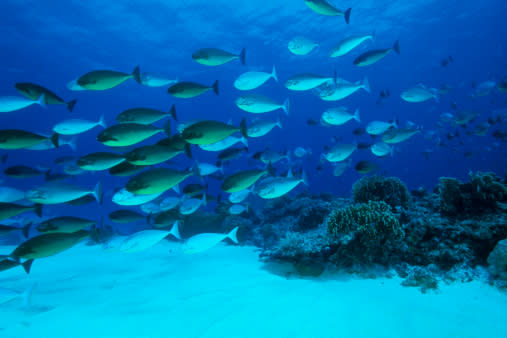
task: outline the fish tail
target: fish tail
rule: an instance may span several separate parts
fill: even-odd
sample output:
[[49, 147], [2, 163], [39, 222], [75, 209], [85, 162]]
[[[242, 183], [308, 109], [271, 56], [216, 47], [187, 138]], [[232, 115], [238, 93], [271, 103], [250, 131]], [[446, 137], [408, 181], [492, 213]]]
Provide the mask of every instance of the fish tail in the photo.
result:
[[21, 231], [25, 239], [28, 239], [30, 230], [32, 223], [32, 222], [27, 223], [29, 224], [24, 225], [21, 229]]
[[132, 73], [132, 75], [134, 79], [137, 83], [142, 84], [141, 74], [140, 73], [140, 69], [139, 65], [137, 66], [136, 66]]
[[217, 80], [213, 83], [212, 88], [213, 90], [218, 97], [219, 94], [219, 81]]
[[239, 244], [237, 237], [237, 235], [238, 227], [236, 227], [230, 231], [227, 235], [226, 237], [232, 240], [235, 244]]
[[41, 107], [46, 108], [46, 98], [45, 94], [41, 94], [41, 95], [37, 101], [35, 102], [41, 106]]
[[355, 111], [354, 116], [353, 118], [359, 123], [361, 123], [360, 116], [360, 110], [358, 107]]
[[248, 140], [247, 138], [243, 136], [242, 138], [241, 136], [241, 142], [247, 149], [248, 147]]
[[190, 159], [192, 159], [193, 158], [191, 149], [191, 145], [192, 144], [189, 143], [185, 144], [184, 149], [185, 155]]
[[433, 88], [431, 91], [432, 91], [433, 95], [433, 97], [438, 104], [440, 100], [439, 92], [438, 89]]
[[99, 125], [105, 129], [106, 127], [107, 129], [107, 124], [106, 124], [104, 115], [101, 115], [100, 119], [99, 120], [98, 125]]
[[76, 152], [77, 148], [77, 137], [72, 137], [66, 144], [71, 148], [73, 152]]
[[42, 204], [35, 204], [35, 208], [34, 211], [35, 213], [39, 218], [42, 217]]
[[100, 181], [96, 184], [96, 185], [92, 193], [94, 197], [99, 204], [102, 204], [102, 197], [103, 199], [102, 190], [102, 185]]
[[181, 240], [181, 236], [179, 230], [179, 221], [175, 221], [169, 233], [175, 237], [176, 239]]
[[177, 117], [175, 105], [173, 104], [169, 112], [169, 113], [176, 122], [178, 120]]
[[75, 100], [72, 100], [66, 103], [67, 107], [67, 109], [70, 111], [68, 112], [72, 112], [74, 107], [77, 102], [77, 99], [73, 99]]
[[174, 185], [171, 189], [178, 194], [182, 193], [181, 192], [181, 191], [178, 184]]
[[60, 147], [59, 146], [59, 134], [55, 133], [50, 137], [50, 139], [52, 143], [55, 147], [56, 148]]
[[305, 170], [303, 170], [302, 175], [302, 182], [307, 186], [309, 186], [308, 179], [307, 175]]
[[273, 79], [277, 82], [278, 82], [278, 77], [275, 66], [274, 64], [273, 67], [271, 75]]
[[170, 120], [167, 120], [164, 125], [163, 128], [164, 133], [169, 137], [171, 136], [171, 124]]
[[344, 13], [344, 18], [347, 24], [349, 24], [350, 20], [350, 16], [352, 8], [348, 8]]
[[247, 119], [243, 118], [240, 123], [239, 129], [240, 127], [240, 132], [243, 136], [244, 138], [248, 138], [248, 134], [247, 129], [246, 120]]
[[284, 102], [282, 106], [282, 108], [288, 117], [289, 114], [290, 102], [288, 97]]
[[277, 121], [276, 125], [281, 129], [283, 129], [283, 126], [280, 114], [278, 114], [277, 117]]
[[368, 92], [369, 93], [371, 93], [371, 89], [368, 78], [366, 75], [363, 81], [362, 88]]
[[396, 41], [393, 46], [392, 49], [398, 54], [400, 54], [399, 40], [396, 40]]
[[21, 264], [21, 265], [26, 273], [27, 274], [29, 274], [31, 269], [32, 264], [34, 260], [35, 259], [31, 259], [29, 260], [28, 260]]
[[243, 48], [239, 56], [240, 60], [242, 65], [246, 65], [246, 50], [247, 49]]

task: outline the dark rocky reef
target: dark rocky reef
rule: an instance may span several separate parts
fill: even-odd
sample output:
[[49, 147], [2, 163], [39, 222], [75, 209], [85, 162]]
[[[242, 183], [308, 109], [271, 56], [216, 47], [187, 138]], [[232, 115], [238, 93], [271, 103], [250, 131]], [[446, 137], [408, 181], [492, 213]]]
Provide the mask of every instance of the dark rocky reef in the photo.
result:
[[367, 203], [370, 201], [382, 201], [394, 208], [398, 207], [407, 208], [409, 207], [411, 201], [411, 197], [405, 184], [399, 179], [394, 177], [372, 176], [370, 177], [366, 176], [355, 182], [352, 189], [354, 202], [359, 203]]

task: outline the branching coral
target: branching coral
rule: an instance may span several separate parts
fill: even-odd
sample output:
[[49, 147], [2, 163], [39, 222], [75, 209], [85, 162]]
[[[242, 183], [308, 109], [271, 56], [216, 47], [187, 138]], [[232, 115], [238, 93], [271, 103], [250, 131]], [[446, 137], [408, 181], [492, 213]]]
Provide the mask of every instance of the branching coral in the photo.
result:
[[356, 182], [354, 184], [352, 189], [355, 203], [366, 203], [369, 201], [384, 201], [392, 207], [400, 206], [406, 208], [409, 206], [411, 198], [407, 188], [403, 182], [397, 178], [393, 177], [372, 176], [370, 177], [364, 177]]

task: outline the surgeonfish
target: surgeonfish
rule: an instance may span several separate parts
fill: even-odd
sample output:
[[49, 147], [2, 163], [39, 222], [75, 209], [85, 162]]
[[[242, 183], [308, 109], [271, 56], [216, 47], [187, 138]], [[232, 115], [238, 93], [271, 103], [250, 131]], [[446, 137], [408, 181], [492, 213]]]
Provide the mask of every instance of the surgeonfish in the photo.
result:
[[203, 252], [211, 248], [216, 245], [223, 240], [227, 238], [231, 240], [236, 244], [238, 244], [237, 233], [239, 227], [236, 227], [226, 234], [212, 233], [202, 233], [191, 237], [185, 241], [182, 248], [184, 253], [189, 254], [193, 254]]

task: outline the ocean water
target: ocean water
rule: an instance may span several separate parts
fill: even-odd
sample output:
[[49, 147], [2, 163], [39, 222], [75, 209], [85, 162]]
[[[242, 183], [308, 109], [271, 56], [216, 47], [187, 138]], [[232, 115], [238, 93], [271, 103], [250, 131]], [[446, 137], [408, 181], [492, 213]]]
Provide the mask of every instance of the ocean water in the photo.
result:
[[[326, 271], [318, 277], [298, 276], [293, 267], [277, 266], [276, 273], [266, 267], [258, 255], [280, 244], [290, 220], [267, 216], [285, 208], [295, 220], [304, 211], [292, 206], [305, 197], [330, 208], [319, 196], [350, 200], [353, 183], [368, 175], [398, 177], [411, 190], [435, 191], [441, 177], [453, 177], [467, 183], [470, 172], [494, 172], [505, 188], [507, 163], [506, 28], [504, 21], [507, 5], [504, 1], [333, 1], [338, 9], [352, 8], [349, 25], [342, 16], [324, 16], [313, 11], [302, 1], [198, 1], [39, 1], [5, 0], [0, 3], [0, 56], [2, 73], [0, 96], [21, 96], [14, 84], [21, 82], [36, 83], [54, 92], [65, 101], [78, 100], [71, 113], [62, 105], [33, 106], [0, 114], [0, 129], [19, 129], [49, 136], [57, 122], [75, 118], [97, 121], [103, 115], [108, 127], [115, 125], [117, 114], [134, 107], [148, 107], [167, 112], [175, 104], [178, 122], [169, 117], [173, 136], [179, 123], [192, 120], [230, 121], [235, 127], [245, 118], [248, 126], [256, 120], [282, 120], [283, 128], [276, 127], [264, 137], [248, 139], [248, 150], [224, 165], [224, 177], [243, 170], [266, 168], [253, 154], [268, 149], [291, 154], [291, 159], [272, 164], [277, 177], [292, 169], [297, 177], [305, 173], [309, 181], [276, 200], [264, 200], [254, 193], [248, 197], [249, 212], [233, 217], [228, 214], [227, 194], [220, 188], [225, 177], [187, 178], [179, 188], [191, 183], [206, 184], [211, 199], [191, 217], [179, 216], [183, 240], [200, 233], [226, 233], [238, 224], [239, 246], [228, 240], [193, 256], [181, 251], [181, 244], [173, 238], [162, 241], [137, 254], [115, 249], [115, 240], [152, 227], [156, 212], [149, 218], [125, 224], [111, 222], [107, 215], [116, 210], [127, 209], [141, 213], [140, 206], [124, 208], [112, 202], [113, 193], [125, 186], [129, 178], [109, 175], [108, 171], [86, 172], [66, 178], [66, 182], [91, 189], [101, 181], [104, 202], [75, 206], [65, 204], [43, 205], [42, 219], [30, 212], [0, 220], [0, 224], [19, 227], [32, 223], [29, 238], [40, 236], [35, 228], [39, 222], [64, 215], [93, 219], [101, 234], [100, 244], [90, 238], [56, 255], [35, 260], [29, 275], [19, 267], [0, 272], [0, 337], [66, 337], [70, 336], [127, 337], [259, 337], [506, 337], [505, 316], [507, 297], [488, 275], [486, 255], [465, 268], [474, 269], [469, 283], [447, 283], [442, 276], [438, 290], [426, 292], [401, 286], [402, 280], [387, 263], [388, 272], [371, 279], [326, 265]], [[101, 126], [76, 136], [76, 150], [65, 145], [53, 150], [0, 150], [7, 160], [0, 164], [0, 185], [26, 192], [45, 183], [44, 175], [19, 180], [3, 173], [10, 166], [23, 165], [57, 174], [65, 170], [53, 161], [63, 156], [79, 157], [95, 152], [124, 153], [139, 146], [154, 144], [166, 137], [161, 133], [131, 147], [111, 148], [97, 141]], [[151, 87], [130, 80], [106, 91], [70, 90], [66, 84], [93, 70], [111, 70], [129, 73], [138, 65], [141, 73], [156, 73], [168, 79], [197, 82], [208, 86], [219, 80], [220, 96], [210, 91], [192, 99], [175, 98], [166, 91], [170, 85]], [[394, 145], [393, 156], [377, 157], [368, 149], [358, 149], [350, 156], [350, 164], [340, 177], [333, 176], [333, 164], [321, 159], [330, 147], [340, 143], [376, 143], [382, 138], [352, 133], [376, 119], [420, 131], [406, 141]], [[321, 101], [315, 90], [293, 91], [283, 86], [288, 79], [303, 72], [355, 81], [369, 80], [371, 93], [361, 90], [338, 102]], [[289, 115], [278, 110], [255, 115], [239, 109], [234, 100], [248, 92], [238, 91], [233, 84], [237, 77], [247, 71], [270, 72], [275, 65], [279, 81], [270, 80], [250, 93], [266, 95], [280, 103], [290, 99]], [[211, 47], [237, 54], [246, 49], [246, 66], [235, 60], [219, 66], [204, 66], [191, 58], [195, 50]], [[218, 155], [192, 146], [192, 160], [183, 154], [157, 166], [185, 170], [199, 163], [215, 163]], [[487, 246], [489, 253], [507, 234], [505, 210], [499, 207], [483, 216], [469, 216], [473, 221], [499, 224]], [[342, 106], [353, 112], [360, 108], [361, 122], [352, 120], [340, 126], [323, 126], [319, 120], [327, 108]], [[329, 58], [330, 49], [347, 36], [375, 33], [375, 41], [368, 40], [343, 57]], [[448, 92], [421, 103], [406, 102], [399, 95], [418, 84], [437, 89], [449, 88]], [[352, 61], [367, 51], [392, 47], [399, 40], [400, 54], [392, 52], [372, 66], [356, 67]], [[309, 55], [294, 55], [288, 48], [289, 41], [301, 35], [319, 44]], [[18, 230], [0, 237], [0, 255], [8, 255], [26, 240]], [[361, 160], [375, 164], [376, 170], [365, 175], [354, 168]], [[476, 112], [478, 116], [464, 126], [455, 124], [458, 114]], [[275, 229], [275, 244], [259, 238], [268, 224]], [[295, 148], [311, 149], [311, 154], [296, 159]], [[487, 132], [478, 136], [477, 126], [487, 124]], [[440, 217], [440, 210], [425, 206], [433, 216]], [[30, 302], [22, 293], [34, 286]], [[325, 230], [327, 214], [317, 222]], [[452, 114], [450, 121], [441, 121], [445, 113]], [[182, 196], [172, 190], [162, 196]], [[31, 205], [30, 201], [23, 199], [15, 203]], [[167, 118], [154, 124], [162, 128]]]

